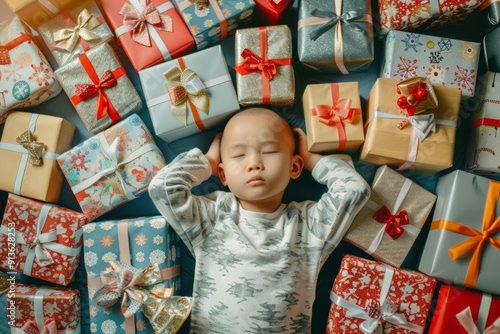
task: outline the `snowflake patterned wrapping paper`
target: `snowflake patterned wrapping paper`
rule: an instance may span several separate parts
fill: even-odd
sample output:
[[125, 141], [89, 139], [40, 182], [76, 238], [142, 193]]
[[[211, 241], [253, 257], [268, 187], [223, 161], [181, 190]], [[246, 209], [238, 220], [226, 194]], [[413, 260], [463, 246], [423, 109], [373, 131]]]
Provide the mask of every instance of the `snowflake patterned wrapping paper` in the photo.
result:
[[[10, 113], [5, 124], [0, 141], [0, 176], [0, 189], [12, 193], [46, 202], [56, 203], [59, 199], [63, 180], [56, 158], [71, 147], [75, 130], [75, 126], [62, 118], [52, 116], [33, 113], [15, 111]], [[41, 152], [40, 160], [37, 159]]]
[[[74, 275], [79, 262], [82, 243], [82, 232], [81, 227], [86, 223], [86, 217], [82, 214], [62, 207], [33, 200], [12, 194], [9, 194], [0, 229], [0, 266], [10, 271], [16, 271], [20, 273], [47, 281], [66, 286], [74, 280]], [[8, 240], [9, 232], [14, 232], [16, 240], [15, 256], [15, 263], [9, 263], [9, 244]]]
[[429, 329], [428, 334], [435, 334], [447, 333], [462, 334], [475, 333], [470, 330], [476, 328], [479, 333], [487, 333], [494, 334], [498, 332], [485, 332], [485, 329], [495, 326], [498, 328], [500, 320], [500, 297], [489, 294], [467, 289], [463, 289], [453, 286], [445, 285], [441, 285], [437, 299], [437, 302]]
[[292, 65], [292, 40], [290, 28], [285, 25], [272, 26], [240, 29], [236, 31], [235, 44], [236, 84], [239, 103], [244, 106], [259, 105], [290, 106], [294, 105], [295, 91], [294, 71]]
[[216, 0], [198, 1], [186, 0], [173, 0], [176, 6], [190, 30], [196, 44], [197, 50], [201, 50], [210, 46], [215, 45], [234, 33], [236, 29], [248, 26], [252, 23], [252, 16], [255, 5], [253, 0], [224, 1]]
[[[186, 55], [195, 51], [194, 38], [170, 0], [100, 0], [105, 14], [128, 58], [136, 71], [173, 59]], [[141, 15], [146, 15], [147, 21], [139, 23]], [[125, 16], [129, 17], [126, 21]]]
[[500, 259], [500, 221], [497, 215], [500, 211], [500, 203], [498, 199], [500, 192], [500, 182], [459, 170], [457, 170], [439, 178], [436, 189], [437, 199], [431, 226], [419, 263], [419, 270], [427, 274], [444, 281], [449, 281], [464, 286], [500, 295], [500, 273], [498, 266]]
[[255, 8], [252, 16], [254, 25], [263, 26], [272, 25], [276, 25], [280, 24], [285, 15], [288, 11], [293, 5], [294, 1], [292, 0], [254, 0], [255, 4]]
[[48, 22], [38, 27], [38, 30], [43, 40], [59, 66], [63, 65], [75, 58], [78, 54], [83, 53], [100, 44], [110, 42], [114, 39], [114, 35], [105, 21], [96, 3], [92, 0], [87, 0], [62, 12]]
[[[167, 142], [171, 142], [205, 130], [222, 122], [232, 114], [240, 109], [235, 91], [221, 47], [216, 46], [142, 70], [139, 75], [156, 136]], [[206, 66], [208, 58], [211, 62], [210, 66]], [[177, 100], [172, 103], [172, 97]], [[181, 90], [181, 97], [177, 95]]]
[[473, 97], [475, 89], [480, 51], [480, 43], [470, 42], [401, 31], [391, 31], [386, 37], [384, 58], [380, 78], [393, 78], [402, 80], [417, 76], [425, 77], [434, 85], [438, 85], [461, 89], [463, 98]]
[[[365, 123], [365, 141], [361, 149], [360, 160], [369, 163], [377, 165], [387, 165], [404, 169], [408, 167], [417, 171], [434, 173], [452, 167], [453, 161], [456, 131], [456, 124], [460, 107], [461, 93], [458, 89], [440, 86], [432, 86], [437, 97], [438, 103], [437, 109], [431, 110], [422, 115], [415, 115], [414, 120], [418, 130], [414, 130], [413, 123], [408, 124], [400, 130], [397, 125], [406, 117], [400, 112], [397, 101], [400, 96], [397, 91], [397, 86], [400, 81], [396, 79], [379, 78], [372, 87], [367, 102], [367, 119]], [[425, 125], [424, 130], [430, 130], [434, 121], [435, 131], [430, 133], [421, 141], [418, 133], [422, 131], [421, 126]]]
[[4, 0], [5, 2], [15, 14], [33, 27], [37, 27], [47, 22], [58, 14], [60, 10], [69, 6], [74, 3], [78, 2], [75, 0]]
[[[354, 334], [375, 333], [377, 328], [381, 329], [380, 333], [397, 334], [423, 333], [437, 280], [417, 272], [394, 268], [379, 262], [372, 261], [351, 255], [345, 255], [333, 285], [330, 297], [332, 301], [329, 313], [326, 334], [347, 333]], [[366, 332], [360, 328], [366, 328]]]
[[500, 73], [500, 49], [498, 41], [500, 38], [500, 26], [492, 31], [485, 35], [483, 39], [483, 52], [487, 70], [491, 72]]
[[387, 166], [382, 166], [377, 169], [372, 186], [371, 197], [355, 218], [350, 228], [344, 236], [345, 240], [353, 244], [378, 260], [399, 268], [407, 256], [435, 203], [436, 196]]
[[94, 134], [101, 132], [126, 117], [141, 110], [142, 104], [140, 97], [112, 48], [108, 43], [103, 43], [72, 60], [56, 70], [55, 74], [88, 131]]
[[90, 326], [91, 332], [108, 333], [130, 333], [134, 328], [141, 333], [152, 333], [152, 328], [142, 311], [137, 313], [132, 317], [125, 319], [120, 313], [119, 302], [111, 308], [106, 310], [98, 306], [96, 302], [92, 297], [100, 279], [100, 274], [109, 267], [109, 261], [120, 261], [141, 270], [152, 264], [158, 264], [160, 269], [165, 272], [169, 278], [146, 289], [152, 289], [160, 287], [174, 288], [174, 295], [179, 294], [181, 281], [180, 272], [180, 240], [162, 216], [155, 216], [126, 220], [118, 220], [95, 222], [87, 224], [83, 227], [84, 251], [84, 258], [89, 287], [89, 299], [91, 322]]
[[52, 69], [49, 63], [36, 44], [34, 38], [27, 30], [21, 21], [17, 16], [10, 20], [0, 23], [0, 86], [2, 87], [0, 93], [0, 116], [15, 108], [23, 108], [36, 106], [55, 96], [61, 92], [61, 86], [55, 77]]
[[77, 200], [83, 212], [90, 221], [119, 206], [136, 198], [145, 191], [156, 172], [166, 165], [165, 159], [153, 139], [147, 128], [138, 115], [134, 114], [108, 129], [86, 140], [59, 156], [57, 161]]
[[341, 74], [346, 74], [366, 71], [374, 59], [373, 29], [370, 0], [309, 0], [300, 2], [297, 43], [299, 60], [304, 65], [317, 71], [323, 71]]

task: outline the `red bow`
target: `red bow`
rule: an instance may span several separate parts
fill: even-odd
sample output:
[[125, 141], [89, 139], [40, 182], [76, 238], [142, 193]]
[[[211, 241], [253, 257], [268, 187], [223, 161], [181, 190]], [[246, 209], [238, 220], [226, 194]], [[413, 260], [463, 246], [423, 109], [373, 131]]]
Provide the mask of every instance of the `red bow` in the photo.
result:
[[241, 55], [244, 59], [244, 61], [236, 66], [235, 65], [235, 69], [240, 75], [244, 75], [255, 72], [260, 72], [264, 78], [270, 81], [273, 79], [276, 74], [276, 66], [291, 65], [291, 58], [273, 59], [268, 59], [262, 62], [262, 58], [246, 47], [242, 52]]
[[92, 96], [96, 93], [98, 93], [97, 110], [97, 120], [101, 119], [104, 115], [108, 114], [108, 109], [110, 110], [110, 114], [115, 114], [116, 110], [103, 90], [105, 88], [109, 88], [114, 86], [117, 84], [117, 80], [115, 76], [112, 71], [108, 70], [103, 74], [97, 85], [93, 84], [75, 84], [75, 95], [81, 97], [82, 100], [86, 100]]
[[350, 107], [352, 100], [350, 99], [343, 99], [334, 102], [334, 105], [316, 105], [316, 107], [311, 110], [312, 116], [319, 116], [319, 121], [329, 126], [332, 126], [338, 123], [348, 122], [352, 122], [355, 114], [356, 108], [352, 108]]
[[408, 214], [406, 210], [402, 210], [393, 215], [391, 213], [389, 209], [384, 205], [372, 216], [376, 221], [380, 223], [386, 224], [385, 229], [386, 233], [394, 240], [400, 237], [404, 232], [403, 225], [409, 224], [409, 219]]

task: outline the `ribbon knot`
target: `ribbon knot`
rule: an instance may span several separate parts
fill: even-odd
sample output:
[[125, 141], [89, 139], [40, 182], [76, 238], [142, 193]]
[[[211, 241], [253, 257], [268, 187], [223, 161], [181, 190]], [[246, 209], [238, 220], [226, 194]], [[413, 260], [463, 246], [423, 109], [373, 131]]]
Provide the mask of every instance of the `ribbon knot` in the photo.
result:
[[380, 223], [385, 224], [385, 231], [394, 241], [398, 238], [403, 234], [405, 230], [402, 226], [409, 224], [409, 217], [407, 211], [403, 210], [399, 211], [393, 215], [387, 207], [388, 206], [382, 205], [378, 211], [376, 211], [373, 217], [376, 221]]
[[30, 130], [26, 130], [26, 131], [16, 138], [16, 142], [20, 144], [24, 148], [28, 151], [29, 161], [32, 165], [39, 166], [43, 163], [41, 159], [44, 151], [44, 143], [36, 141], [34, 141], [32, 132]]
[[254, 72], [260, 72], [263, 77], [264, 78], [269, 81], [273, 80], [274, 76], [276, 75], [277, 71], [276, 65], [277, 65], [276, 61], [269, 59], [263, 61], [262, 58], [246, 47], [241, 53], [241, 55], [244, 60], [239, 66], [235, 67], [235, 70], [242, 75], [248, 74]]
[[53, 32], [53, 39], [56, 43], [55, 48], [68, 52], [72, 52], [76, 46], [80, 38], [88, 42], [92, 42], [101, 40], [101, 36], [91, 31], [101, 25], [101, 21], [96, 18], [85, 8], [78, 16], [76, 26], [73, 28], [66, 28]]
[[310, 34], [310, 39], [314, 41], [326, 32], [336, 26], [339, 21], [345, 24], [351, 25], [355, 30], [359, 30], [364, 31], [364, 29], [356, 22], [363, 18], [363, 14], [358, 11], [350, 11], [343, 13], [339, 16], [338, 14], [333, 11], [326, 10], [314, 9], [311, 13], [312, 16], [321, 18], [325, 18], [330, 19], [312, 30]]
[[335, 101], [333, 105], [318, 105], [311, 110], [313, 116], [319, 116], [318, 121], [329, 126], [332, 126], [338, 123], [349, 122], [350, 124], [353, 120], [356, 108], [351, 108], [352, 99], [342, 99], [341, 100]]
[[417, 77], [413, 77], [398, 83], [397, 88], [398, 94], [402, 94], [397, 101], [397, 105], [404, 114], [411, 117], [416, 115], [417, 113], [437, 108], [438, 102], [432, 86], [425, 78]]
[[57, 232], [54, 230], [48, 232], [39, 234], [35, 236], [23, 234], [22, 240], [19, 240], [19, 243], [24, 244], [31, 250], [35, 249], [34, 250], [36, 262], [41, 266], [46, 266], [50, 265], [54, 263], [52, 257], [45, 246], [45, 244], [49, 244], [57, 241]]
[[91, 97], [97, 93], [98, 95], [97, 108], [98, 112], [97, 119], [98, 120], [108, 113], [108, 109], [114, 109], [113, 105], [103, 90], [114, 86], [117, 84], [117, 79], [111, 70], [107, 70], [100, 79], [97, 84], [75, 84], [75, 95], [80, 97], [83, 101]]
[[43, 328], [39, 328], [39, 327], [36, 322], [32, 320], [28, 320], [22, 327], [21, 329], [23, 330], [24, 334], [56, 334], [58, 333], [56, 320], [53, 318], [49, 318], [43, 323]]
[[[469, 334], [481, 334], [480, 330], [479, 330], [474, 322], [472, 315], [470, 305], [455, 315], [460, 324], [465, 330]], [[482, 334], [500, 334], [500, 317], [499, 317], [487, 328], [486, 328]]]

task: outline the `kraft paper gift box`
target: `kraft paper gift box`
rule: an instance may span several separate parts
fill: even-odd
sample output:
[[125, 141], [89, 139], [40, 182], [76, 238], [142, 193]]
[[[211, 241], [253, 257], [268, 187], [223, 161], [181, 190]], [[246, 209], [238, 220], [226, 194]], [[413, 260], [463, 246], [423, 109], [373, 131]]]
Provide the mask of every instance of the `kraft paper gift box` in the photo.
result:
[[284, 25], [238, 29], [235, 38], [235, 56], [236, 84], [239, 104], [244, 106], [259, 105], [292, 106], [295, 98], [295, 82], [292, 64], [292, 49], [291, 32], [288, 26]]
[[253, 0], [230, 1], [206, 0], [173, 0], [178, 10], [181, 14], [190, 31], [195, 40], [197, 51], [219, 43], [235, 33], [236, 29], [250, 26], [252, 22], [252, 15], [254, 10], [255, 4]]
[[253, 24], [260, 26], [273, 25], [277, 25], [281, 22], [285, 15], [293, 5], [294, 1], [292, 0], [254, 0], [255, 4], [255, 8], [253, 14]]
[[303, 94], [302, 98], [308, 145], [308, 151], [313, 152], [352, 151], [359, 149], [364, 140], [363, 124], [358, 82], [341, 82], [339, 83], [317, 84], [311, 84], [307, 85]]
[[382, 69], [379, 77], [383, 78], [406, 79], [416, 76], [426, 77], [432, 84], [461, 89], [463, 98], [468, 98], [474, 95], [477, 76], [480, 51], [480, 43], [472, 42], [408, 32], [393, 30], [386, 36]]
[[90, 221], [119, 206], [136, 198], [145, 191], [156, 172], [166, 165], [165, 160], [149, 131], [139, 116], [135, 114], [77, 145], [58, 157], [57, 161], [83, 212]]
[[[437, 302], [429, 329], [428, 334], [453, 333], [461, 334], [476, 333], [488, 333], [492, 334], [497, 333], [500, 325], [500, 297], [486, 293], [482, 293], [473, 290], [460, 288], [448, 285], [442, 285], [439, 290]], [[494, 332], [493, 328], [497, 329]]]
[[432, 278], [417, 272], [396, 268], [377, 262], [346, 254], [342, 260], [340, 268], [334, 282], [330, 296], [332, 302], [330, 307], [326, 329], [327, 334], [341, 333], [360, 334], [377, 332], [377, 328], [382, 332], [387, 334], [414, 333], [423, 333], [431, 304], [436, 281]]
[[[136, 71], [173, 59], [186, 55], [195, 51], [195, 44], [191, 33], [170, 0], [101, 0], [101, 5], [108, 20], [129, 60]], [[141, 21], [141, 15], [145, 15], [146, 21]]]
[[[101, 221], [86, 224], [83, 228], [85, 266], [89, 291], [90, 323], [91, 332], [133, 333], [135, 328], [142, 333], [153, 333], [153, 329], [158, 333], [176, 333], [176, 327], [180, 327], [188, 315], [191, 309], [191, 299], [184, 297], [174, 297], [164, 300], [150, 294], [155, 290], [164, 289], [171, 289], [174, 296], [179, 294], [181, 281], [180, 254], [180, 239], [162, 216], [153, 216], [130, 219]], [[132, 272], [141, 278], [132, 282], [126, 281], [123, 285], [128, 292], [135, 293], [141, 297], [147, 296], [147, 304], [143, 305], [135, 300], [125, 306], [132, 316], [124, 318], [120, 310], [121, 298], [105, 299], [106, 295], [113, 292], [112, 288], [106, 286], [106, 281], [111, 282], [120, 275], [120, 269], [123, 276]], [[163, 323], [166, 327], [162, 331], [156, 326]], [[119, 289], [115, 289], [114, 293], [124, 293]], [[152, 323], [158, 324], [152, 328]], [[159, 305], [154, 305], [157, 300]]]
[[47, 60], [38, 47], [33, 36], [29, 32], [17, 16], [7, 21], [0, 23], [0, 87], [2, 87], [0, 93], [0, 117], [9, 111], [16, 108], [24, 108], [36, 106], [55, 96], [61, 92], [61, 86], [55, 77], [52, 69]]
[[0, 141], [0, 176], [0, 190], [13, 193], [45, 202], [56, 203], [59, 199], [63, 178], [56, 161], [57, 157], [71, 147], [75, 130], [75, 126], [67, 121], [58, 117], [33, 113], [15, 111], [10, 113], [5, 124]]
[[[402, 170], [410, 168], [422, 172], [437, 172], [453, 166], [453, 161], [456, 131], [456, 124], [460, 107], [461, 93], [458, 89], [434, 85], [432, 87], [438, 102], [437, 108], [409, 118], [405, 117], [400, 111], [397, 101], [402, 95], [397, 92], [400, 81], [396, 79], [378, 78], [372, 88], [367, 101], [367, 119], [365, 123], [365, 141], [361, 149], [360, 160], [375, 165], [388, 165]], [[401, 129], [397, 127], [402, 121], [408, 122], [412, 121]], [[422, 141], [420, 134], [424, 134], [428, 131], [427, 135]]]
[[38, 286], [23, 284], [16, 284], [16, 291], [11, 298], [7, 299], [8, 306], [14, 305], [15, 309], [15, 319], [11, 325], [11, 334], [37, 333], [54, 333], [77, 334], [81, 332], [80, 321], [80, 295], [78, 289], [74, 289], [59, 287]]
[[[33, 277], [65, 286], [72, 282], [79, 262], [82, 243], [82, 232], [81, 228], [86, 221], [86, 217], [82, 214], [59, 206], [29, 199], [9, 193], [3, 218], [0, 228], [0, 266], [10, 271], [15, 271]], [[9, 236], [15, 236], [14, 253], [10, 253]]]
[[403, 263], [414, 243], [434, 205], [436, 196], [409, 179], [387, 166], [382, 166], [377, 169], [371, 189], [372, 189], [370, 199], [357, 215], [344, 237], [345, 240], [353, 244], [379, 261], [386, 263], [399, 268]]
[[500, 258], [500, 223], [497, 214], [500, 210], [498, 199], [500, 192], [500, 183], [472, 173], [457, 170], [439, 178], [436, 190], [438, 196], [430, 230], [420, 259], [419, 270], [438, 279], [490, 293], [500, 294], [500, 273], [497, 269]]
[[[139, 72], [139, 76], [156, 135], [166, 142], [171, 142], [179, 139], [205, 130], [222, 122], [232, 114], [240, 109], [235, 91], [221, 47], [216, 46], [145, 69]], [[210, 66], [205, 65], [208, 58], [211, 62]], [[172, 104], [172, 96], [175, 100]]]
[[497, 27], [492, 31], [485, 35], [483, 39], [483, 52], [487, 70], [491, 72], [500, 73], [500, 48], [498, 42], [500, 38], [500, 27]]
[[38, 27], [39, 32], [48, 49], [52, 54], [59, 67], [72, 60], [79, 54], [83, 53], [100, 44], [110, 42], [114, 39], [114, 35], [105, 21], [97, 4], [92, 0], [87, 0], [62, 12], [46, 23]]
[[489, 31], [496, 27], [500, 25], [500, 1], [496, 0], [485, 0], [478, 9], [479, 13], [479, 16], [487, 30]]
[[[315, 70], [343, 74], [347, 74], [366, 71], [374, 60], [373, 26], [371, 12], [371, 0], [331, 0], [327, 1], [317, 0], [300, 1], [299, 12], [297, 44], [299, 61], [304, 65]], [[345, 19], [338, 19], [338, 17], [345, 17]]]
[[95, 135], [132, 114], [142, 109], [141, 99], [114, 51], [108, 43], [98, 45], [57, 69], [55, 73], [69, 99], [88, 131]]
[[35, 28], [47, 22], [58, 14], [60, 10], [78, 2], [74, 0], [4, 0], [10, 9], [18, 16]]

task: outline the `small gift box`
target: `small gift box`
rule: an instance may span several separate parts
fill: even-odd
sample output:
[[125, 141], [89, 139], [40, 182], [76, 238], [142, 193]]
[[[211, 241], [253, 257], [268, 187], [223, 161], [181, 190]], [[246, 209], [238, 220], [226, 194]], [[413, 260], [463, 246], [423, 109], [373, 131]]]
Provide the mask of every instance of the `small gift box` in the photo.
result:
[[[365, 126], [365, 139], [360, 156], [360, 160], [371, 164], [397, 166], [401, 171], [409, 168], [424, 172], [437, 172], [453, 166], [453, 161], [457, 121], [460, 105], [461, 91], [455, 88], [434, 85], [430, 86], [425, 84], [421, 87], [414, 82], [410, 82], [410, 86], [417, 87], [417, 93], [412, 93], [408, 96], [402, 95], [398, 85], [400, 81], [396, 79], [378, 78], [371, 90], [367, 105], [367, 120]], [[418, 109], [419, 104], [433, 96], [433, 91], [439, 104], [436, 109], [421, 113]], [[416, 81], [425, 82], [421, 77]]]
[[72, 0], [3, 0], [13, 12], [33, 27], [37, 27], [47, 22], [58, 14], [60, 10], [69, 6], [78, 1]]
[[[47, 281], [62, 285], [67, 285], [73, 281], [75, 272], [79, 262], [82, 240], [82, 226], [86, 221], [86, 217], [80, 213], [52, 204], [48, 204], [18, 196], [10, 193], [8, 199], [0, 228], [0, 266], [8, 270], [17, 272]], [[13, 254], [9, 246], [9, 237], [13, 232], [15, 236], [15, 248]]]
[[[147, 69], [141, 70], [139, 74], [146, 101], [151, 117], [155, 133], [162, 139], [169, 142], [194, 134], [220, 123], [233, 113], [240, 109], [235, 91], [221, 47], [215, 46], [171, 61], [156, 65]], [[206, 59], [211, 59], [211, 66], [206, 66]]]
[[343, 82], [341, 83], [317, 84], [310, 84], [306, 86], [302, 99], [303, 104], [308, 146], [309, 152], [321, 152], [342, 151], [346, 150], [353, 151], [358, 149], [364, 141], [363, 125], [358, 82]]
[[77, 55], [85, 52], [96, 46], [113, 40], [114, 36], [101, 13], [99, 8], [93, 0], [89, 0], [62, 12], [46, 23], [38, 27], [39, 32], [58, 65], [61, 66], [74, 59]]
[[50, 287], [21, 284], [16, 284], [16, 290], [12, 297], [8, 296], [7, 303], [15, 306], [15, 320], [9, 323], [11, 327], [11, 333], [17, 334], [26, 333], [54, 333], [77, 334], [81, 332], [80, 323], [80, 297], [78, 289], [73, 289], [58, 287]]
[[475, 333], [496, 334], [500, 328], [500, 297], [489, 294], [447, 285], [442, 285], [439, 291], [437, 302], [428, 333], [431, 334], [449, 333], [466, 334]]
[[292, 52], [291, 32], [287, 25], [274, 26], [240, 29], [236, 33], [236, 59], [235, 63], [237, 92], [239, 104], [247, 106], [254, 105], [293, 106], [295, 91], [294, 73], [292, 65]]
[[485, 0], [481, 5], [478, 10], [479, 10], [479, 14], [480, 18], [488, 31], [500, 25], [500, 1], [496, 0]]
[[0, 23], [0, 85], [1, 89], [0, 94], [0, 116], [15, 108], [19, 108], [32, 107], [38, 105], [55, 96], [61, 92], [61, 87], [59, 83], [56, 79], [50, 65], [36, 44], [34, 38], [28, 31], [18, 17], [15, 17], [10, 20]]
[[370, 199], [357, 215], [348, 231], [344, 236], [345, 240], [353, 244], [378, 260], [396, 267], [400, 267], [408, 254], [434, 205], [436, 196], [387, 166], [382, 166], [377, 169], [372, 186], [372, 190]]
[[46, 202], [56, 203], [59, 199], [63, 179], [59, 168], [55, 160], [62, 153], [71, 147], [75, 129], [74, 125], [59, 117], [17, 111], [9, 114], [0, 139], [0, 176], [0, 189], [5, 191]]
[[252, 23], [252, 16], [255, 5], [253, 0], [228, 1], [206, 0], [173, 0], [187, 25], [188, 26], [195, 41], [197, 50], [201, 50], [219, 43], [234, 33], [236, 29], [248, 26]]
[[142, 107], [141, 99], [116, 55], [108, 43], [104, 43], [78, 56], [55, 71], [55, 74], [88, 131], [95, 135], [133, 113], [140, 111]]
[[153, 139], [146, 126], [138, 116], [135, 114], [77, 145], [58, 157], [57, 161], [84, 213], [90, 221], [119, 206], [136, 198], [146, 190], [155, 173], [166, 165], [165, 159]]
[[500, 259], [499, 244], [500, 221], [496, 213], [500, 211], [500, 204], [498, 200], [500, 193], [500, 182], [459, 170], [457, 170], [439, 178], [436, 189], [437, 197], [436, 205], [431, 226], [422, 254], [419, 265], [419, 270], [436, 278], [491, 293], [500, 294], [500, 273], [497, 269]]
[[[183, 297], [166, 297], [164, 296], [180, 293], [181, 272], [180, 263], [180, 241], [178, 237], [162, 216], [157, 216], [123, 220], [115, 220], [90, 223], [83, 227], [84, 239], [84, 257], [89, 291], [90, 325], [91, 332], [101, 331], [106, 333], [109, 328], [114, 333], [128, 333], [136, 328], [145, 333], [175, 333], [187, 317], [191, 309], [191, 299]], [[121, 299], [128, 295], [134, 296], [127, 302]], [[120, 282], [116, 288], [112, 286], [115, 282]], [[157, 296], [164, 293], [162, 298]]]
[[333, 1], [309, 0], [300, 2], [297, 40], [298, 46], [298, 56], [301, 63], [306, 66], [315, 70], [342, 74], [346, 74], [366, 71], [374, 59], [374, 53], [373, 30], [370, 0], [337, 0]]
[[292, 0], [254, 0], [255, 4], [255, 8], [253, 14], [253, 24], [258, 26], [277, 25], [281, 22], [284, 16], [293, 5], [294, 1]]
[[136, 71], [152, 66], [159, 63], [180, 57], [195, 51], [194, 38], [170, 0], [101, 0], [101, 4], [107, 18], [128, 58]]
[[492, 31], [485, 35], [483, 39], [483, 52], [487, 70], [491, 72], [500, 73], [500, 51], [498, 48], [498, 41], [500, 38], [500, 27], [497, 27]]
[[461, 89], [463, 98], [473, 97], [474, 93], [477, 77], [480, 48], [480, 43], [471, 42], [401, 31], [391, 30], [386, 38], [384, 61], [380, 77], [385, 78], [407, 79], [416, 76], [426, 77], [434, 85], [444, 86]]
[[359, 334], [368, 333], [375, 333], [377, 329], [384, 333], [390, 334], [401, 333], [423, 333], [431, 303], [436, 281], [420, 273], [396, 268], [377, 262], [368, 260], [351, 255], [344, 255], [338, 274], [335, 279], [330, 296], [332, 301], [328, 317], [326, 334], [343, 333]]

